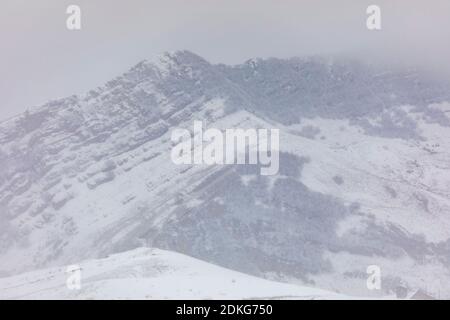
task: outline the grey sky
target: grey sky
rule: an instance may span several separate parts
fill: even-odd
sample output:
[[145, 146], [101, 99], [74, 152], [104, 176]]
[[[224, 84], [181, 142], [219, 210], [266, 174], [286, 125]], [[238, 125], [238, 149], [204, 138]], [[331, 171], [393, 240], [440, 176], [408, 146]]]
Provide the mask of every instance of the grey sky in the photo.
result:
[[[197, 0], [70, 0], [3, 0], [0, 6], [0, 120], [52, 99], [86, 91], [99, 85], [124, 71], [141, 60], [168, 50], [189, 49], [212, 62], [239, 63], [253, 57], [285, 57], [315, 54], [349, 54], [368, 59], [379, 58], [418, 64], [450, 76], [450, 0], [372, 0]], [[365, 24], [367, 16], [365, 10], [370, 3], [380, 5], [382, 12], [382, 31], [367, 31]], [[65, 22], [67, 17], [65, 10], [69, 4], [78, 4], [82, 10], [82, 31], [67, 31]]]

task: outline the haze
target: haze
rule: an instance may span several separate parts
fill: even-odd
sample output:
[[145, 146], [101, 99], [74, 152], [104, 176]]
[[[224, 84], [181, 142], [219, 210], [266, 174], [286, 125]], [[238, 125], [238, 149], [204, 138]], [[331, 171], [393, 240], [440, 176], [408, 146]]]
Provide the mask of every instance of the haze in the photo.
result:
[[[399, 0], [395, 1], [335, 0], [296, 1], [288, 0], [174, 0], [154, 1], [134, 0], [122, 1], [100, 0], [39, 0], [35, 1], [15, 0], [2, 1], [0, 9], [0, 94], [1, 100], [0, 119], [5, 119], [48, 100], [84, 92], [100, 85], [123, 72], [141, 60], [168, 50], [188, 49], [215, 63], [237, 64], [254, 57], [287, 57], [317, 54], [334, 55], [348, 55], [364, 59], [382, 59], [394, 64], [404, 63], [420, 66], [447, 76], [450, 74], [450, 0]], [[80, 5], [82, 12], [82, 31], [70, 31], [66, 29], [66, 7], [71, 4]], [[366, 7], [371, 4], [380, 5], [382, 12], [382, 31], [369, 31], [366, 27]]]

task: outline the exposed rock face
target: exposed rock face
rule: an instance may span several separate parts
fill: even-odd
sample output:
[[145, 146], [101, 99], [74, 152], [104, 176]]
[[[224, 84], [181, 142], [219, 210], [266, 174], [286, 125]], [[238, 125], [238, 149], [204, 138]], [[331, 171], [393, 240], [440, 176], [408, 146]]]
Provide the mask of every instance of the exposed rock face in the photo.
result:
[[[365, 270], [368, 265], [379, 263], [386, 277], [384, 292], [391, 292], [402, 282], [413, 288], [421, 285], [421, 276], [450, 298], [450, 286], [437, 283], [437, 277], [448, 280], [450, 225], [450, 122], [446, 114], [450, 109], [450, 86], [435, 82], [416, 72], [389, 72], [350, 61], [329, 62], [322, 59], [253, 60], [238, 66], [213, 65], [189, 51], [163, 54], [154, 61], [141, 62], [125, 74], [86, 94], [53, 101], [0, 124], [0, 273], [9, 274], [41, 267], [100, 257], [110, 253], [147, 245], [178, 251], [216, 264], [257, 275], [311, 283], [336, 290], [366, 295]], [[176, 127], [191, 128], [193, 120], [204, 120], [205, 126], [218, 128], [249, 127], [280, 128], [282, 150], [279, 175], [271, 177], [260, 176], [257, 166], [242, 165], [220, 166], [176, 166], [170, 160], [170, 131]]]

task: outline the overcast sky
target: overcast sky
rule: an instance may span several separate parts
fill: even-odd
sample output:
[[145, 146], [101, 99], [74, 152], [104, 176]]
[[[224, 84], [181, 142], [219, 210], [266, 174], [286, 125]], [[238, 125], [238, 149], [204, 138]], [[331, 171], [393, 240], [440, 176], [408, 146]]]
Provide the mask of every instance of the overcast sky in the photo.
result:
[[[252, 57], [286, 57], [316, 54], [347, 54], [369, 59], [373, 57], [416, 64], [450, 75], [450, 0], [308, 0], [75, 0], [1, 0], [0, 8], [0, 119], [4, 119], [51, 99], [84, 92], [99, 85], [123, 72], [141, 60], [168, 50], [188, 49], [202, 56], [211, 62], [240, 63]], [[71, 4], [80, 5], [82, 12], [82, 31], [70, 31], [66, 29], [66, 7]], [[382, 13], [382, 31], [369, 31], [366, 27], [366, 7], [371, 4], [379, 5]]]

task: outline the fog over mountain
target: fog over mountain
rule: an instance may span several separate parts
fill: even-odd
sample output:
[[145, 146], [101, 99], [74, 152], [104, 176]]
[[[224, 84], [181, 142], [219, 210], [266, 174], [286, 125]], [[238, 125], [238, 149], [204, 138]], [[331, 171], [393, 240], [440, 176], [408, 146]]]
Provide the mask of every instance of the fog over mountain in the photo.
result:
[[[393, 70], [351, 59], [318, 57], [279, 59], [252, 59], [238, 65], [213, 64], [189, 51], [175, 51], [140, 62], [124, 74], [89, 92], [52, 101], [0, 123], [0, 275], [6, 277], [33, 270], [79, 263], [142, 247], [154, 247], [184, 254], [216, 265], [263, 278], [358, 296], [391, 296], [401, 287], [412, 293], [419, 288], [442, 298], [450, 298], [449, 274], [450, 248], [450, 102], [450, 88], [447, 82], [414, 69]], [[191, 128], [194, 120], [201, 120], [207, 128], [280, 128], [280, 172], [274, 176], [260, 176], [258, 165], [174, 165], [170, 159], [172, 129]], [[368, 291], [366, 268], [376, 264], [382, 269], [382, 290]]]
[[[50, 100], [84, 92], [101, 85], [118, 74], [123, 73], [138, 61], [169, 50], [187, 49], [195, 52], [213, 63], [240, 64], [249, 59], [259, 57], [266, 58], [273, 57], [284, 58], [315, 55], [333, 55], [353, 56], [364, 61], [371, 60], [384, 62], [393, 65], [414, 65], [450, 78], [450, 21], [449, 17], [450, 5], [449, 0], [376, 0], [283, 0], [214, 0], [129, 0], [125, 1], [97, 0], [40, 0], [36, 1], [16, 0], [4, 0], [1, 5], [0, 16], [0, 36], [2, 43], [0, 53], [0, 95], [2, 102], [0, 109], [0, 119], [6, 119], [31, 107], [40, 105]], [[366, 26], [366, 7], [374, 4], [380, 6], [382, 29], [378, 31], [369, 31]], [[81, 12], [81, 30], [71, 31], [66, 29], [67, 7], [74, 4], [79, 5]]]

